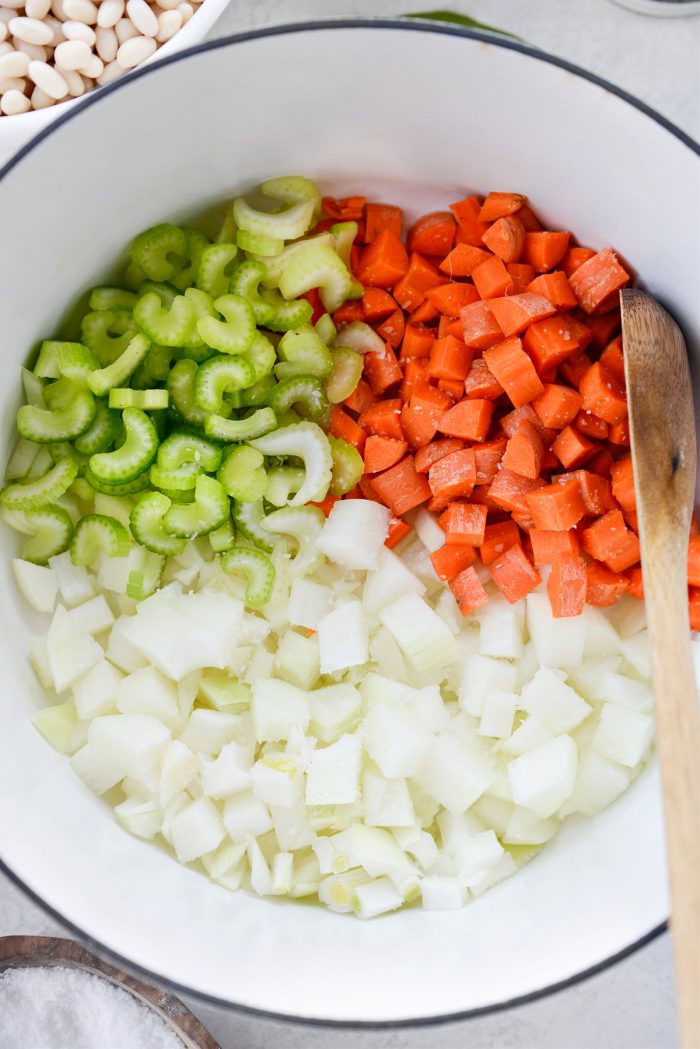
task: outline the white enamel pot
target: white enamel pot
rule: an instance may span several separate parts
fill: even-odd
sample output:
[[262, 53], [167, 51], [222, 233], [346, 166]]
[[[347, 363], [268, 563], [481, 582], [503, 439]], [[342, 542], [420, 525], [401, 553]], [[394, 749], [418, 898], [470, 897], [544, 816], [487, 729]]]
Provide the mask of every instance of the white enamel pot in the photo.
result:
[[[339, 195], [358, 191], [417, 210], [444, 206], [469, 190], [512, 189], [528, 194], [551, 228], [574, 228], [582, 243], [613, 246], [635, 265], [642, 283], [670, 307], [691, 338], [700, 331], [699, 148], [649, 110], [588, 74], [515, 43], [432, 24], [376, 21], [302, 25], [253, 32], [173, 56], [79, 104], [32, 142], [0, 175], [2, 342], [5, 377], [1, 392], [3, 460], [13, 431], [20, 363], [79, 293], [98, 282], [132, 236], [150, 223], [189, 214], [273, 174], [306, 173]], [[229, 893], [148, 843], [130, 837], [31, 726], [30, 715], [43, 700], [25, 657], [34, 625], [21, 608], [7, 566], [13, 539], [3, 530], [0, 733], [0, 857], [6, 871], [48, 910], [124, 963], [178, 988], [228, 1005], [294, 1018], [356, 1023], [411, 1022], [476, 1013], [547, 992], [613, 961], [658, 934], [669, 914], [657, 775], [650, 768], [617, 803], [597, 818], [573, 822], [525, 869], [459, 912], [430, 913], [415, 909], [365, 923], [321, 909]]]

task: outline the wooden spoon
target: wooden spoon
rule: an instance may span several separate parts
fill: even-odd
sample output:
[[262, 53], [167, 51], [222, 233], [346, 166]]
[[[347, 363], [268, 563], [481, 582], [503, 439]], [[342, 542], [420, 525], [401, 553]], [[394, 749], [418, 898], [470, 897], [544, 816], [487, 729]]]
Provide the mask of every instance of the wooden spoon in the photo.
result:
[[670, 885], [680, 1034], [684, 1049], [700, 1049], [700, 715], [689, 642], [687, 578], [687, 549], [696, 478], [696, 439], [691, 383], [685, 342], [676, 322], [653, 298], [641, 291], [628, 289], [621, 291], [622, 324], [631, 442], [642, 560], [646, 611], [651, 644], [652, 674], [656, 703], [656, 733], [662, 776]]

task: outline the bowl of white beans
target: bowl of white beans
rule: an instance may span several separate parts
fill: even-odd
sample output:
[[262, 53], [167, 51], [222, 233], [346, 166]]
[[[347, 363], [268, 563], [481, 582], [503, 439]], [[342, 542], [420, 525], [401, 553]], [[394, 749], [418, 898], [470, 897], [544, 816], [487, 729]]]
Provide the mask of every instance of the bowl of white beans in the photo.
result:
[[227, 5], [228, 0], [0, 0], [0, 166], [27, 141], [87, 93], [111, 83], [154, 57], [160, 58], [201, 41]]

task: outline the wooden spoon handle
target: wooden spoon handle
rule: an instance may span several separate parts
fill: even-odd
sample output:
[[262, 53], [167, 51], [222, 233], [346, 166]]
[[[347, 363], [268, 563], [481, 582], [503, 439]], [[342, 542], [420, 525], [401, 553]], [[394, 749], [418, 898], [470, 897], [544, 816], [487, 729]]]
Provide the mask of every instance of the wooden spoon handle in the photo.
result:
[[655, 556], [653, 541], [644, 560], [644, 582], [656, 697], [657, 735], [663, 782], [666, 831], [673, 912], [672, 927], [676, 966], [677, 1000], [681, 1044], [687, 1049], [700, 1049], [700, 716], [689, 641], [685, 554], [672, 560], [678, 565], [670, 570], [670, 556]]

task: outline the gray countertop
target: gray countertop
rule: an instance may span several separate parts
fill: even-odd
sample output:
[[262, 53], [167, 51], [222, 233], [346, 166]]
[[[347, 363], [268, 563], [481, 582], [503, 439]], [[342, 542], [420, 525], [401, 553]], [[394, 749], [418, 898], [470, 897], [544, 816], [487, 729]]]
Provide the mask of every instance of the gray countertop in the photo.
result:
[[[666, 934], [606, 972], [538, 1002], [474, 1020], [423, 1029], [358, 1032], [278, 1024], [208, 1008], [192, 1000], [187, 1002], [226, 1049], [364, 1049], [487, 1049], [671, 1049], [676, 1043], [670, 943]], [[234, 0], [210, 34], [218, 38], [255, 25], [344, 16], [387, 16], [444, 5], [506, 29], [534, 45], [590, 69], [645, 101], [696, 139], [700, 139], [700, 17], [657, 19], [641, 16], [603, 0], [450, 0], [449, 5], [405, 0]], [[65, 934], [64, 930], [0, 874], [0, 934]]]

